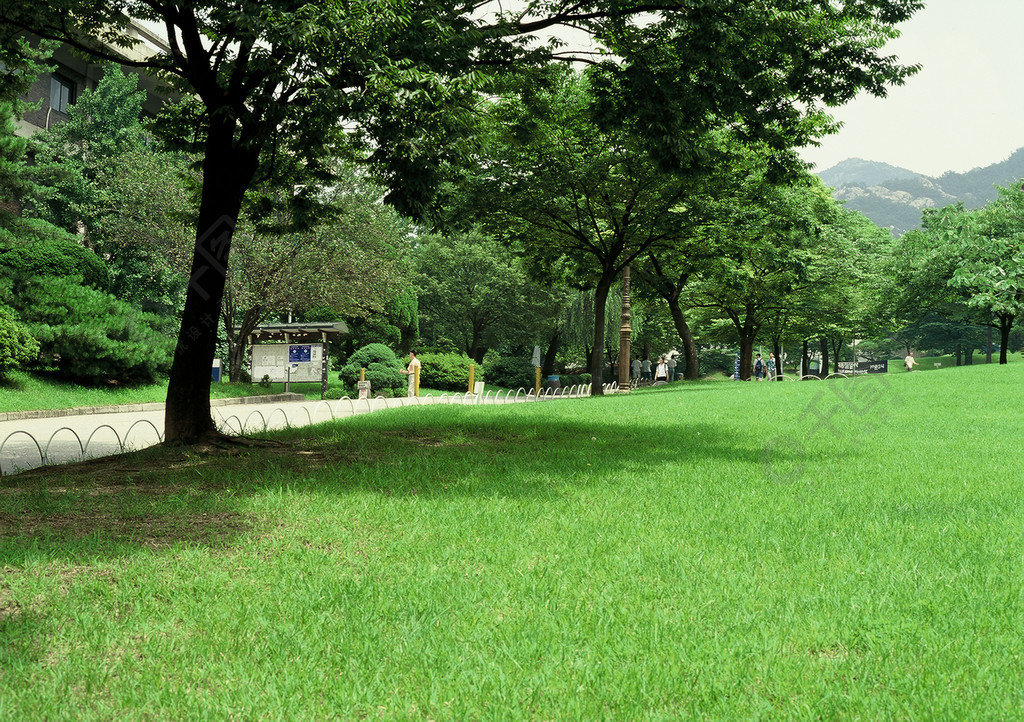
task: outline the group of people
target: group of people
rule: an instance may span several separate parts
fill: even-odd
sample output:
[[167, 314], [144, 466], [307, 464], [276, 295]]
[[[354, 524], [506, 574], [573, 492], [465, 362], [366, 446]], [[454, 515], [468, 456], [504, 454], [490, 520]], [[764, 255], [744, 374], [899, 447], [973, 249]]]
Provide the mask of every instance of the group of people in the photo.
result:
[[658, 357], [657, 363], [653, 365], [649, 355], [642, 359], [636, 358], [632, 361], [632, 379], [659, 382], [669, 382], [675, 380], [677, 361], [675, 356], [669, 355], [668, 357], [662, 356]]
[[767, 360], [763, 359], [761, 354], [757, 352], [753, 365], [753, 376], [755, 381], [769, 380], [774, 380], [777, 375], [777, 369], [775, 354], [770, 352]]

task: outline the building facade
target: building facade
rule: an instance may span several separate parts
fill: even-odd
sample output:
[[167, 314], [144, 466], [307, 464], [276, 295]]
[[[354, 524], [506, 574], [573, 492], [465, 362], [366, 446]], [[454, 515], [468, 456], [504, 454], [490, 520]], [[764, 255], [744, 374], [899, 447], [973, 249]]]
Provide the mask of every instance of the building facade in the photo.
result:
[[[18, 135], [26, 137], [67, 120], [67, 107], [74, 103], [85, 89], [94, 89], [102, 76], [104, 64], [93, 62], [73, 53], [65, 45], [53, 54], [50, 64], [57, 66], [52, 72], [42, 74], [31, 87], [23, 99], [40, 107], [24, 112], [23, 117], [15, 120]], [[128, 60], [141, 60], [157, 52], [169, 52], [166, 42], [157, 34], [139, 24], [132, 24], [131, 33], [140, 40], [139, 45], [131, 49], [107, 49]], [[147, 92], [147, 97], [143, 105], [143, 116], [154, 117], [168, 97], [155, 79], [125, 66], [125, 72], [135, 72], [139, 77], [139, 87]]]

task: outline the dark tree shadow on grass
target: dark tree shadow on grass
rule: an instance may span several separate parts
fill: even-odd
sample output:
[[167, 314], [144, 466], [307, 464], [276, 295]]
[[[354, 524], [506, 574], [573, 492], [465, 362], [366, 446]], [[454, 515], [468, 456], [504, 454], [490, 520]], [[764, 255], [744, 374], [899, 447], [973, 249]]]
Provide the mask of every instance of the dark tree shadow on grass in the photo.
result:
[[671, 465], [742, 463], [759, 469], [764, 455], [760, 441], [738, 438], [700, 420], [673, 423], [648, 420], [638, 424], [635, 417], [591, 419], [590, 415], [600, 406], [580, 405], [559, 416], [524, 413], [497, 414], [482, 408], [397, 409], [388, 414], [365, 416], [272, 434], [273, 441], [250, 448], [150, 448], [135, 453], [31, 471], [0, 479], [0, 567], [21, 567], [37, 559], [62, 559], [73, 564], [184, 545], [226, 547], [248, 537], [262, 523], [245, 512], [238, 500], [284, 487], [305, 493], [476, 498], [513, 497], [555, 500], [592, 484], [620, 484], [633, 473], [654, 473]]

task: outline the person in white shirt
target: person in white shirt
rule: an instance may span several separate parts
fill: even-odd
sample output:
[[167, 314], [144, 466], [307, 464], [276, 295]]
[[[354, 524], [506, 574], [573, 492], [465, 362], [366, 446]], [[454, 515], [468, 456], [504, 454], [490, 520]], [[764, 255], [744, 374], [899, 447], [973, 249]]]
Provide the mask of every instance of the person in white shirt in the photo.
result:
[[416, 396], [416, 390], [418, 372], [421, 368], [421, 363], [417, 356], [417, 352], [413, 349], [409, 354], [410, 360], [407, 368], [401, 372], [408, 375], [408, 397], [412, 397]]
[[659, 358], [654, 375], [655, 382], [668, 382], [668, 367], [663, 358]]

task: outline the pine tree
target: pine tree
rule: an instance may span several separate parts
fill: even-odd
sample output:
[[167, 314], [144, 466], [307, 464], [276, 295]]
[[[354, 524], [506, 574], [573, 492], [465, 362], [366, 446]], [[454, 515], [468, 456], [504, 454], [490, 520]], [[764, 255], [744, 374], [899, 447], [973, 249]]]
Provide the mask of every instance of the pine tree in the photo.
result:
[[0, 228], [11, 230], [16, 224], [21, 206], [25, 198], [39, 191], [28, 175], [25, 160], [27, 140], [16, 135], [13, 107], [11, 103], [0, 103]]

